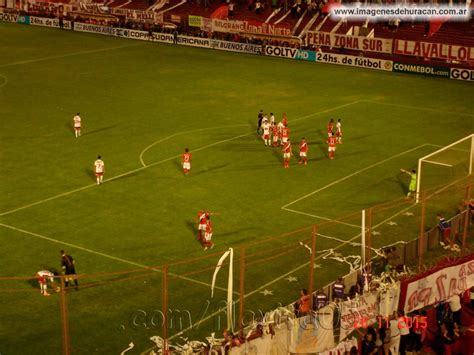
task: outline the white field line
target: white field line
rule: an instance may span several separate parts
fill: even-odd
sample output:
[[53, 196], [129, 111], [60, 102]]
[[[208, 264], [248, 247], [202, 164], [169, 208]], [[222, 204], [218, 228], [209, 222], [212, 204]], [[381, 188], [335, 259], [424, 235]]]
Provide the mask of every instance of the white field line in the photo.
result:
[[281, 207], [284, 210], [288, 210], [287, 207], [292, 205], [313, 195], [335, 185], [348, 179], [365, 171], [382, 164], [393, 159], [401, 156], [421, 148], [430, 144], [423, 144], [418, 146], [397, 154], [385, 159], [366, 167], [339, 179], [328, 184], [301, 197]]
[[151, 144], [144, 149], [142, 151], [140, 154], [139, 159], [143, 167], [144, 167], [148, 166], [146, 165], [143, 159], [143, 155], [151, 148], [157, 144], [161, 143], [177, 136], [196, 132], [211, 130], [226, 128], [244, 126], [249, 126], [246, 124], [240, 124], [238, 125], [220, 126], [214, 127], [197, 129], [185, 131], [173, 134], [156, 141]]
[[419, 110], [424, 110], [428, 111], [439, 112], [454, 115], [459, 115], [474, 116], [474, 114], [465, 113], [461, 112], [453, 111], [448, 111], [435, 108], [424, 107], [405, 105], [396, 104], [369, 100], [362, 100], [360, 101], [376, 104], [390, 106], [405, 108]]
[[421, 160], [424, 162], [430, 163], [434, 164], [439, 165], [450, 167], [452, 167], [452, 165], [439, 162], [428, 160]]
[[65, 58], [80, 55], [95, 53], [108, 51], [144, 45], [143, 43], [138, 43], [140, 44], [126, 45], [113, 47], [91, 50], [85, 51], [81, 51], [65, 54], [52, 56], [33, 59], [14, 62], [0, 65], [0, 68], [9, 67], [19, 65], [28, 64], [55, 59]]
[[5, 75], [1, 74], [0, 73], [0, 78], [3, 78], [3, 82], [1, 83], [0, 84], [0, 88], [1, 88], [5, 87], [8, 83], [8, 79]]
[[[88, 185], [60, 194], [51, 197], [26, 205], [22, 206], [12, 210], [1, 213], [0, 212], [0, 216], [4, 216], [12, 213], [56, 199], [62, 197], [90, 188], [97, 185], [94, 183]], [[166, 159], [143, 166], [105, 180], [104, 183], [106, 183], [114, 180], [134, 173], [153, 166], [181, 157], [181, 154], [166, 158]], [[325, 113], [329, 112], [358, 103], [362, 101], [358, 100], [360, 101], [355, 101], [324, 110], [316, 112], [312, 114], [305, 116], [292, 120], [293, 121], [297, 121], [311, 117], [316, 115]], [[193, 150], [193, 152], [197, 152], [202, 150], [216, 145], [234, 140], [255, 133], [250, 131], [249, 133], [243, 134], [224, 140], [219, 141], [199, 148]]]
[[[244, 295], [244, 299], [257, 293], [278, 281], [309, 265], [309, 261], [280, 276], [252, 291]], [[171, 340], [182, 335], [188, 331], [196, 327], [219, 314], [220, 313], [225, 311], [227, 309], [223, 308], [219, 310], [214, 312], [203, 318], [194, 324], [173, 335], [168, 338]], [[374, 229], [401, 214], [417, 205], [413, 204], [402, 210], [396, 213], [390, 217], [377, 224], [371, 228]], [[348, 240], [343, 242], [337, 246], [332, 249], [337, 250], [347, 244], [351, 244], [355, 240], [361, 237], [361, 233]], [[148, 349], [141, 353], [141, 355], [148, 354], [154, 347]], [[324, 254], [315, 257], [315, 261], [323, 258]], [[235, 303], [237, 304], [240, 300], [236, 300]]]
[[[55, 243], [68, 246], [77, 249], [93, 254], [101, 256], [110, 259], [142, 268], [146, 269], [150, 269], [157, 272], [162, 272], [160, 269], [151, 267], [131, 261], [127, 260], [107, 254], [73, 244], [55, 239], [22, 229], [9, 225], [0, 222], [0, 226], [22, 233], [38, 238], [49, 241]], [[169, 275], [174, 277], [205, 286], [209, 287], [213, 286], [211, 284], [183, 276], [181, 276], [171, 273]], [[227, 292], [226, 288], [215, 286], [216, 288]], [[237, 294], [239, 292], [233, 292]]]
[[339, 224], [340, 224], [352, 227], [359, 229], [362, 227], [359, 225], [348, 223], [341, 221], [325, 217], [307, 213], [295, 210], [288, 208], [284, 208], [282, 207], [283, 210], [300, 214], [328, 221], [336, 222]]

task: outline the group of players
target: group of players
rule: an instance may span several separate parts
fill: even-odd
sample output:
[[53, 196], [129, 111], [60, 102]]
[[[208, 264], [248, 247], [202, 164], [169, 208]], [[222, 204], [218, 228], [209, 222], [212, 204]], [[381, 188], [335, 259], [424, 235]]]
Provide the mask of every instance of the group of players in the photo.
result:
[[[282, 116], [282, 120], [278, 123], [275, 122], [275, 117], [273, 113], [270, 114], [270, 119], [261, 109], [258, 115], [258, 123], [257, 134], [262, 136], [265, 146], [270, 147], [281, 147], [283, 154], [283, 164], [284, 168], [289, 168], [290, 159], [293, 154], [290, 138], [290, 130], [288, 127], [288, 118], [284, 112]], [[342, 126], [341, 119], [338, 119], [334, 133], [334, 119], [330, 119], [327, 125], [327, 129], [328, 137], [327, 141], [328, 147], [328, 156], [330, 160], [334, 159], [334, 154], [337, 144], [342, 144]], [[299, 164], [307, 165], [308, 159], [308, 144], [304, 136], [299, 143]]]

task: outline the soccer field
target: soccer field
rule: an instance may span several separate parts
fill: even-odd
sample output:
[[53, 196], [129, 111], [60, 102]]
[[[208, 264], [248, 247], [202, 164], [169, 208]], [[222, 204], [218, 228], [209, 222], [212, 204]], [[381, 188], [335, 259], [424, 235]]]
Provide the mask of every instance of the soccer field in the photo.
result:
[[[299, 288], [307, 287], [309, 253], [296, 242], [311, 240], [311, 225], [332, 222], [334, 227], [318, 240], [317, 250], [336, 248], [345, 255], [360, 253], [360, 248], [343, 242], [358, 239], [361, 209], [402, 198], [406, 194], [409, 180], [399, 169], [415, 169], [419, 158], [474, 132], [472, 105], [474, 86], [466, 82], [422, 77], [144, 42], [81, 33], [0, 23], [1, 206], [0, 211], [0, 277], [32, 277], [39, 269], [60, 269], [59, 249], [64, 249], [76, 259], [77, 274], [95, 275], [78, 280], [84, 287], [68, 293], [68, 315], [73, 354], [118, 353], [133, 340], [138, 354], [153, 345], [147, 338], [160, 332], [136, 320], [136, 315], [161, 309], [162, 274], [160, 266], [213, 253], [211, 257], [170, 267], [169, 294], [170, 309], [189, 310], [193, 323], [200, 325], [184, 335], [203, 337], [218, 327], [212, 313], [226, 297], [227, 268], [218, 277], [216, 296], [209, 301], [213, 269], [223, 251], [245, 247], [249, 260], [245, 282], [246, 308], [258, 311], [289, 303], [298, 297]], [[1, 283], [0, 354], [56, 354], [61, 352], [61, 317], [58, 294], [41, 298], [35, 281], [12, 280]], [[309, 141], [309, 164], [301, 167], [293, 157], [289, 169], [283, 169], [281, 149], [265, 147], [255, 132], [258, 110], [262, 109], [280, 119], [283, 112], [287, 113], [295, 155], [298, 141], [304, 136]], [[201, 207], [219, 214], [213, 217], [215, 249], [204, 252], [196, 240], [195, 219]], [[348, 264], [319, 259], [314, 286], [320, 287], [349, 271]], [[326, 125], [329, 118], [342, 119], [344, 138], [332, 161], [327, 158]], [[389, 210], [378, 223], [398, 218], [398, 225], [411, 225], [401, 219], [413, 206], [404, 202]], [[374, 236], [373, 245], [378, 247], [417, 236], [400, 229], [400, 234]], [[98, 154], [107, 166], [103, 185], [96, 186], [92, 168]], [[180, 156], [186, 147], [193, 153], [192, 172], [183, 177]], [[75, 139], [71, 120], [78, 111], [82, 118], [82, 137]], [[174, 323], [169, 335], [177, 334], [182, 327]], [[333, 221], [354, 213], [352, 220]], [[285, 277], [294, 276], [298, 280], [290, 283]], [[257, 242], [281, 235], [273, 241]], [[445, 210], [447, 217], [455, 211]]]

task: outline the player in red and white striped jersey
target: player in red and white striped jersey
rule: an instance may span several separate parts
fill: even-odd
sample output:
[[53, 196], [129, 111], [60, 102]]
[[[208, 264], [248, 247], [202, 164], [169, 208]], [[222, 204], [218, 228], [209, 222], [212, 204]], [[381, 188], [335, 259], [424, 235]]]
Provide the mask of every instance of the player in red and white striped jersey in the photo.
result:
[[99, 155], [97, 159], [94, 163], [94, 170], [96, 178], [97, 184], [99, 184], [103, 183], [103, 175], [105, 171], [105, 165], [103, 161], [101, 160], [101, 156]]
[[328, 134], [330, 135], [329, 136], [327, 140], [328, 146], [328, 151], [329, 159], [334, 159], [334, 153], [336, 149], [336, 138], [333, 134], [332, 132]]
[[283, 154], [283, 158], [284, 168], [289, 168], [289, 163], [291, 156], [291, 145], [289, 137], [285, 143], [284, 143], [282, 148]]
[[76, 138], [80, 136], [81, 134], [81, 120], [80, 113], [77, 113], [74, 117], [73, 119], [74, 123], [74, 129]]

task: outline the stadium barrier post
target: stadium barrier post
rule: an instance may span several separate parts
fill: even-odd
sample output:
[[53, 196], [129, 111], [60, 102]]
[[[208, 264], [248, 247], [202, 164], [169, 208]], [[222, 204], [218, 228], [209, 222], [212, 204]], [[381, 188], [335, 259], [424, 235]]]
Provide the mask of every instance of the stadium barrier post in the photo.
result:
[[245, 276], [245, 248], [241, 246], [240, 253], [240, 280], [239, 299], [240, 303], [239, 308], [239, 322], [240, 334], [243, 338], [244, 330], [244, 324], [243, 320], [244, 314], [244, 304], [245, 284], [244, 280]]
[[426, 197], [424, 193], [421, 199], [421, 205], [420, 228], [418, 242], [418, 271], [421, 271], [421, 267], [423, 262], [424, 246], [424, 235], [425, 229], [426, 207]]
[[309, 288], [308, 286], [309, 291], [308, 293], [310, 296], [310, 310], [312, 310], [313, 304], [313, 295], [312, 295], [314, 287], [314, 268], [316, 249], [316, 245], [317, 229], [316, 225], [313, 225], [312, 232], [312, 238], [311, 253], [310, 260], [309, 281]]
[[60, 297], [60, 305], [61, 319], [62, 329], [63, 351], [64, 355], [71, 355], [70, 347], [69, 328], [68, 318], [67, 303], [65, 285], [64, 276], [61, 276], [60, 279], [61, 284]]
[[463, 229], [462, 248], [463, 249], [467, 248], [466, 247], [466, 243], [467, 235], [469, 227], [469, 218], [470, 218], [469, 214], [469, 210], [470, 209], [466, 208], [463, 213], [465, 214], [464, 218]]
[[366, 253], [366, 259], [368, 262], [368, 264], [370, 264], [371, 258], [371, 253], [372, 249], [371, 245], [372, 245], [371, 241], [372, 233], [372, 217], [373, 209], [372, 207], [367, 210], [367, 213], [366, 218], [367, 216], [366, 231], [367, 244]]
[[168, 306], [168, 266], [164, 265], [162, 268], [162, 302], [163, 324], [162, 334], [163, 342], [163, 354], [168, 354], [168, 340], [167, 342], [168, 334], [167, 312]]
[[366, 230], [365, 225], [366, 219], [365, 214], [366, 216], [365, 210], [362, 210], [362, 212], [361, 217], [362, 215], [361, 222], [361, 265], [365, 265], [366, 261]]

